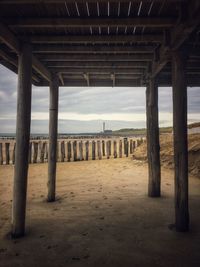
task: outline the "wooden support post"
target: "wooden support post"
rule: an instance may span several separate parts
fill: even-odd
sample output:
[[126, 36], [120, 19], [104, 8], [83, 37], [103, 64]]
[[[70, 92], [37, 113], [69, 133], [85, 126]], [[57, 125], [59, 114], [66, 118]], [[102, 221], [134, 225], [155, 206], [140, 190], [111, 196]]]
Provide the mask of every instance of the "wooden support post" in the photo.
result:
[[97, 151], [99, 160], [103, 159], [102, 158], [102, 156], [101, 145], [100, 140], [98, 140], [97, 143]]
[[109, 155], [111, 156], [112, 155], [111, 152], [111, 147], [112, 143], [111, 145], [111, 140], [107, 141], [109, 142]]
[[31, 87], [32, 65], [32, 50], [30, 45], [26, 43], [22, 45], [19, 52], [18, 65], [18, 81], [17, 104], [17, 112], [16, 135], [16, 152], [14, 172], [13, 204], [12, 211], [12, 236], [14, 238], [23, 236], [25, 233], [25, 224], [26, 202], [27, 187], [28, 165], [28, 155], [29, 147], [30, 131], [31, 109]]
[[0, 145], [0, 165], [3, 165], [3, 147], [1, 142]]
[[76, 161], [77, 161], [77, 141], [74, 141], [73, 144], [73, 160]]
[[161, 174], [160, 173], [160, 153], [159, 136], [158, 113], [158, 86], [155, 80], [156, 79], [151, 79], [148, 84], [147, 86], [146, 93], [146, 106], [147, 128], [147, 148], [148, 170], [149, 179], [148, 186], [148, 193], [149, 197], [159, 197], [160, 195]]
[[30, 164], [32, 161], [32, 142], [29, 143], [29, 148], [28, 161]]
[[15, 163], [15, 155], [16, 143], [14, 143], [13, 146], [12, 160], [12, 162], [13, 166]]
[[115, 139], [113, 142], [113, 154], [114, 158], [117, 158], [117, 143]]
[[133, 141], [133, 153], [136, 147], [136, 141]]
[[122, 140], [119, 140], [119, 158], [122, 158]]
[[109, 139], [106, 143], [106, 149], [107, 159], [111, 158], [110, 157], [110, 155], [109, 144], [110, 144]]
[[189, 231], [189, 221], [188, 198], [188, 151], [187, 128], [187, 95], [186, 72], [186, 65], [187, 61], [186, 52], [179, 50], [181, 51], [174, 51], [172, 58], [172, 73], [173, 95], [173, 121], [174, 143], [174, 152], [175, 174], [175, 223], [177, 231]]
[[92, 160], [95, 160], [96, 158], [96, 143], [93, 139], [92, 144]]
[[88, 160], [89, 158], [89, 141], [86, 141], [85, 146], [86, 151], [86, 155], [85, 159]]
[[45, 158], [47, 161], [48, 162], [49, 146], [49, 142], [47, 142], [46, 145], [45, 154]]
[[68, 141], [67, 144], [67, 159], [69, 163], [71, 159], [71, 141]]
[[84, 160], [83, 155], [83, 143], [81, 140], [79, 143], [79, 149], [80, 161]]
[[50, 202], [55, 201], [56, 181], [56, 170], [57, 150], [57, 136], [58, 116], [58, 108], [59, 80], [57, 76], [56, 75], [52, 77], [52, 81], [50, 83], [50, 94], [49, 115], [49, 143], [48, 164], [48, 190], [47, 201]]
[[40, 156], [40, 162], [43, 163], [44, 163], [44, 159], [45, 147], [46, 143], [44, 142], [41, 143]]
[[61, 141], [61, 162], [64, 162], [65, 156], [65, 145], [64, 141]]
[[134, 140], [130, 139], [130, 154], [134, 153], [133, 152], [133, 141]]
[[105, 156], [105, 142], [106, 141], [102, 140], [102, 156]]
[[10, 152], [9, 154], [10, 150], [9, 152], [10, 143], [5, 143], [5, 148], [6, 160], [6, 164], [9, 165], [10, 161]]
[[33, 142], [33, 163], [37, 163], [38, 153], [38, 142]]

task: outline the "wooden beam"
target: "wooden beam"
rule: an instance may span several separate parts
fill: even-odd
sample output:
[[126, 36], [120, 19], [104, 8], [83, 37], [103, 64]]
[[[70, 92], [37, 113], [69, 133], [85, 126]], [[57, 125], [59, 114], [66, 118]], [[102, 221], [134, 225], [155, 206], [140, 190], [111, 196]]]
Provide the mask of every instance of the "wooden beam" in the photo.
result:
[[[128, 74], [120, 75], [119, 74], [115, 75], [115, 78], [115, 79], [120, 80], [121, 80], [128, 79], [126, 80], [134, 79], [138, 79], [142, 76], [139, 74]], [[95, 80], [107, 80], [111, 78], [112, 77], [110, 76], [115, 74], [109, 74], [109, 73], [107, 74], [97, 74], [99, 75], [94, 74], [90, 74], [90, 79]], [[79, 80], [85, 78], [82, 74], [62, 74], [63, 79]]]
[[113, 68], [135, 68], [140, 69], [138, 68], [145, 69], [147, 68], [147, 64], [148, 63], [135, 61], [131, 62], [110, 62], [112, 61], [105, 62], [107, 61], [99, 62], [94, 61], [90, 62], [79, 61], [71, 62], [56, 62], [52, 61], [54, 62], [48, 62], [48, 68], [84, 68]]
[[159, 197], [160, 195], [161, 180], [160, 161], [160, 154], [159, 135], [158, 112], [158, 86], [155, 80], [156, 79], [151, 79], [147, 85], [146, 94], [146, 106], [147, 128], [147, 150], [148, 166], [149, 176], [148, 191], [148, 195], [151, 197]]
[[107, 43], [132, 43], [136, 42], [141, 43], [161, 43], [163, 39], [163, 35], [153, 34], [144, 34], [142, 35], [73, 35], [75, 36], [70, 35], [66, 35], [54, 36], [45, 35], [39, 36], [41, 35], [36, 35], [30, 36], [30, 39], [33, 44], [54, 44], [81, 43], [102, 43], [100, 44]]
[[[20, 42], [12, 32], [4, 25], [0, 22], [0, 39], [9, 47], [16, 53], [19, 54], [20, 50], [20, 48], [22, 45]], [[51, 80], [51, 74], [45, 66], [33, 55], [32, 57], [32, 61], [33, 67], [41, 76], [49, 81]]]
[[[74, 0], [1, 0], [0, 5], [7, 4], [5, 5], [14, 4], [19, 4], [17, 5], [26, 4], [55, 4], [74, 3]], [[99, 0], [76, 0], [77, 3], [84, 3], [86, 2], [91, 3], [95, 3]], [[188, 0], [166, 0], [170, 3], [178, 3], [185, 2]], [[142, 2], [146, 3], [150, 3], [153, 1], [151, 0], [142, 0], [143, 1]], [[132, 2], [136, 3], [140, 3], [141, 1], [141, 0], [132, 0]], [[121, 3], [127, 3], [127, 0], [120, 0]], [[164, 1], [162, 0], [154, 0], [154, 2], [159, 2], [157, 3]], [[101, 0], [101, 2], [108, 3], [108, 0]], [[109, 0], [109, 1], [110, 2], [116, 2], [116, 0]]]
[[32, 56], [32, 59], [33, 67], [42, 77], [50, 82], [52, 78], [51, 74], [49, 70], [34, 56]]
[[142, 69], [132, 68], [127, 69], [115, 68], [108, 68], [102, 69], [101, 67], [99, 68], [68, 68], [70, 69], [62, 68], [51, 68], [52, 72], [58, 73], [73, 74], [81, 74], [85, 73], [94, 74], [105, 74], [109, 73], [122, 74], [141, 74], [142, 76], [143, 72]]
[[[2, 58], [7, 62], [15, 67], [16, 67], [16, 71], [13, 72], [17, 73], [18, 65], [18, 61], [5, 53], [1, 48], [0, 50], [0, 57]], [[38, 77], [32, 74], [32, 79], [36, 82], [40, 82], [40, 78], [39, 80]], [[13, 71], [13, 68], [10, 69]], [[10, 68], [9, 66], [6, 67]]]
[[66, 54], [76, 53], [74, 54], [81, 53], [89, 54], [96, 53], [94, 54], [99, 53], [99, 54], [106, 53], [115, 53], [119, 54], [136, 53], [136, 54], [141, 53], [153, 53], [155, 46], [151, 45], [122, 45], [117, 45], [119, 46], [113, 45], [100, 45], [91, 45], [87, 46], [83, 45], [78, 46], [66, 45], [44, 45], [40, 44], [42, 45], [33, 45], [33, 53], [37, 54], [41, 53], [45, 54], [46, 53], [61, 54], [68, 53]]
[[188, 197], [188, 152], [187, 129], [187, 91], [186, 72], [185, 68], [186, 64], [186, 56], [184, 51], [173, 51], [172, 64], [173, 69], [172, 74], [173, 96], [173, 123], [174, 145], [174, 153], [175, 175], [175, 222], [176, 230], [183, 232], [189, 230], [189, 220]]
[[152, 72], [150, 75], [151, 77], [155, 77], [164, 67], [171, 59], [171, 51], [176, 50], [183, 45], [185, 41], [189, 38], [190, 34], [195, 31], [200, 24], [199, 14], [200, 8], [200, 1], [193, 0], [189, 2], [188, 3], [188, 8], [189, 12], [188, 17], [185, 21], [182, 21], [168, 32], [169, 38], [169, 42], [167, 46], [164, 45], [160, 46], [159, 53], [160, 60], [157, 62], [153, 62]]
[[148, 27], [159, 28], [166, 28], [171, 27], [176, 23], [176, 19], [172, 18], [154, 17], [146, 17], [124, 18], [82, 18], [84, 19], [78, 18], [40, 18], [42, 17], [36, 18], [22, 18], [18, 17], [20, 18], [5, 19], [5, 21], [10, 27], [19, 28], [50, 28], [54, 27], [59, 28], [71, 28], [100, 27], [116, 26], [121, 27], [143, 27], [150, 28]]
[[124, 61], [128, 62], [135, 61], [144, 61], [144, 62], [148, 61], [152, 61], [153, 58], [152, 55], [147, 54], [125, 55], [92, 55], [94, 54], [86, 55], [68, 55], [64, 54], [54, 55], [52, 54], [48, 55], [44, 54], [39, 57], [43, 62], [46, 61], [54, 61], [58, 62], [65, 61], [73, 61], [71, 62], [80, 61], [86, 62], [93, 61], [101, 62], [106, 61], [104, 62], [112, 61], [110, 62], [117, 61]]

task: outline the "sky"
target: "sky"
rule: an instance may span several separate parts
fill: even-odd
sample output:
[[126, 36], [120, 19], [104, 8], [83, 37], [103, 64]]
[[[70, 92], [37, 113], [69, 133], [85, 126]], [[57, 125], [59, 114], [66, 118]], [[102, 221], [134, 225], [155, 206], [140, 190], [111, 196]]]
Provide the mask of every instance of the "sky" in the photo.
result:
[[[58, 133], [69, 133], [98, 132], [102, 131], [102, 127], [104, 120], [106, 123], [106, 129], [110, 129], [115, 130], [123, 128], [141, 128], [146, 127], [145, 102], [145, 87], [139, 87], [121, 88], [119, 87], [60, 87], [59, 94], [59, 112]], [[17, 75], [0, 65], [0, 133], [15, 133], [16, 129], [17, 84]], [[48, 121], [49, 115], [48, 111], [49, 101], [49, 87], [38, 87], [32, 86], [32, 104], [31, 127], [31, 133], [48, 133]], [[172, 89], [169, 87], [161, 87], [159, 90], [159, 123], [161, 127], [172, 125]], [[200, 121], [200, 88], [194, 87], [192, 88], [188, 87], [188, 123]]]

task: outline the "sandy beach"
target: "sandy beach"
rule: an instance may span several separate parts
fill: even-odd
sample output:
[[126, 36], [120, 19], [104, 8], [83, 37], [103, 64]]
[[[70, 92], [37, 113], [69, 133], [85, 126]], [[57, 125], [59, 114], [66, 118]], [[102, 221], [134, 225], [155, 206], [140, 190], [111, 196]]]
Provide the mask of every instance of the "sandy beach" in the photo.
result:
[[20, 239], [12, 240], [9, 236], [11, 216], [13, 172], [14, 168], [11, 164], [0, 166], [0, 262], [2, 267], [35, 266], [124, 266], [130, 267], [135, 266], [179, 266], [183, 267], [199, 266], [200, 258], [199, 250], [200, 244], [200, 215], [199, 211], [200, 195], [200, 180], [190, 175], [190, 207], [191, 229], [189, 233], [176, 233], [170, 225], [174, 223], [174, 189], [173, 170], [162, 169], [162, 198], [147, 198], [147, 166], [145, 162], [133, 160], [129, 158], [90, 161], [57, 163], [57, 201], [53, 203], [46, 203], [47, 164], [31, 164], [29, 168], [26, 236]]

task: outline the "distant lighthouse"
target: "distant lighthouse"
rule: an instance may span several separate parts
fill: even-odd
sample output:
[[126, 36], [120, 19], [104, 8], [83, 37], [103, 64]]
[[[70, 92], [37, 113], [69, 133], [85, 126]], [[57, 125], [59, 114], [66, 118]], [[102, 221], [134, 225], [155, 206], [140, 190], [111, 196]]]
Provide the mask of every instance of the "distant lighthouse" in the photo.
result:
[[103, 132], [105, 132], [105, 122], [103, 122]]

